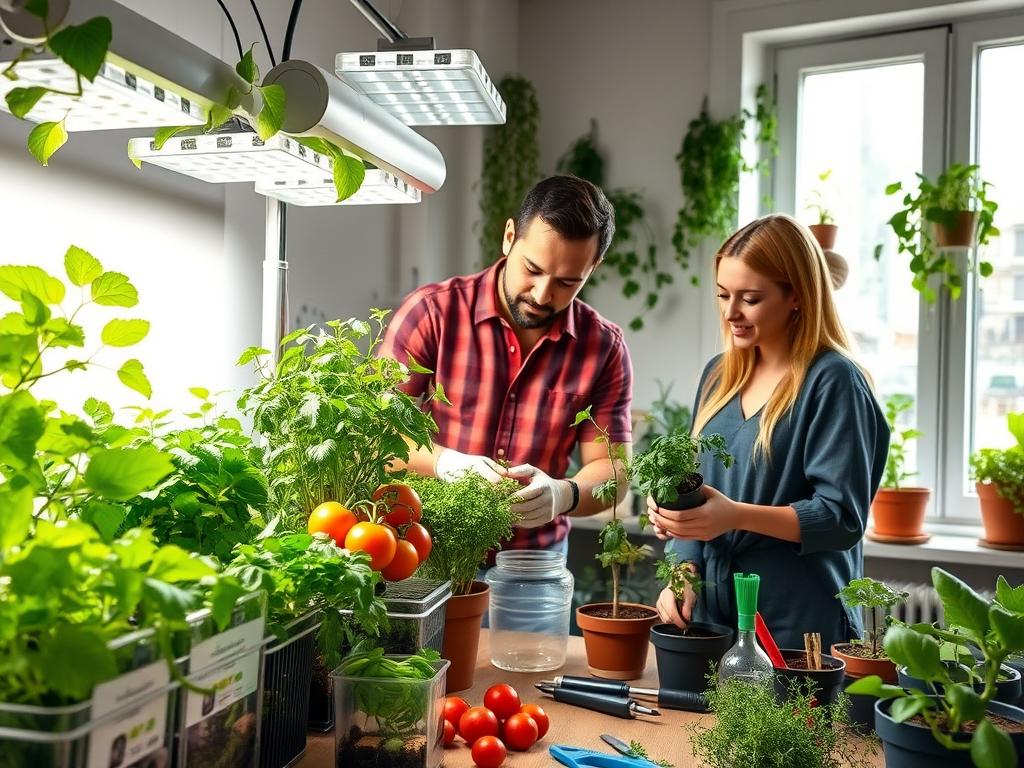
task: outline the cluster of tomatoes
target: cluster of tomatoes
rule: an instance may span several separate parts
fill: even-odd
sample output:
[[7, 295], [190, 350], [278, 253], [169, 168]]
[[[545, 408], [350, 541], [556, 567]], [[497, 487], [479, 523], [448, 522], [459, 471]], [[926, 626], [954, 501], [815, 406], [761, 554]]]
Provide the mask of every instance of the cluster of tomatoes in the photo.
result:
[[483, 706], [471, 706], [461, 697], [446, 697], [444, 703], [444, 746], [452, 744], [458, 735], [472, 748], [472, 759], [478, 768], [497, 768], [505, 761], [507, 750], [526, 751], [547, 733], [549, 726], [548, 716], [540, 706], [535, 704], [522, 704], [519, 695], [512, 686], [502, 683], [491, 686], [485, 693]]
[[335, 501], [327, 501], [316, 507], [310, 515], [307, 525], [308, 533], [325, 533], [340, 547], [367, 553], [371, 559], [371, 569], [378, 571], [389, 581], [400, 581], [409, 577], [428, 556], [432, 548], [432, 539], [426, 528], [421, 524], [422, 505], [418, 495], [414, 489], [402, 483], [393, 483], [379, 487], [373, 494], [371, 503], [354, 511]]

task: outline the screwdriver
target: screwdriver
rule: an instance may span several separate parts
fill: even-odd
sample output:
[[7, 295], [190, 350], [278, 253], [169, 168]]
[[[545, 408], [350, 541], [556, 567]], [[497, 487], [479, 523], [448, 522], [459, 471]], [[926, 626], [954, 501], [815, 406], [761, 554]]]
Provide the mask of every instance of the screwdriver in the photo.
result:
[[626, 719], [632, 719], [638, 714], [654, 716], [661, 716], [659, 711], [639, 704], [634, 700], [606, 694], [561, 687], [550, 683], [539, 683], [534, 686], [542, 692], [553, 697], [555, 701], [585, 708]]
[[708, 712], [707, 702], [702, 693], [683, 690], [632, 687], [626, 683], [592, 678], [572, 676], [557, 676], [552, 680], [542, 682], [542, 684], [551, 685], [557, 688], [596, 693], [624, 698], [630, 697], [658, 702], [658, 706], [669, 709], [698, 712]]

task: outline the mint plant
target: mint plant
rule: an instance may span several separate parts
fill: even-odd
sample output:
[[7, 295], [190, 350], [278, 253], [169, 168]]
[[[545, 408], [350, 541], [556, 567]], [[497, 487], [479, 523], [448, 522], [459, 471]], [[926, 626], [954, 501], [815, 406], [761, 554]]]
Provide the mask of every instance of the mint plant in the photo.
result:
[[628, 475], [644, 496], [652, 496], [660, 505], [678, 500], [680, 489], [693, 484], [695, 490], [700, 467], [699, 453], [709, 453], [727, 469], [732, 465], [733, 459], [726, 449], [725, 439], [717, 434], [693, 437], [685, 430], [655, 437], [646, 449], [632, 458], [628, 465]]
[[983, 448], [971, 455], [969, 461], [972, 476], [980, 483], [992, 483], [998, 494], [1012, 503], [1014, 511], [1018, 514], [1024, 514], [1024, 412], [1007, 414], [1008, 428], [1015, 439], [1017, 444], [1005, 449]]

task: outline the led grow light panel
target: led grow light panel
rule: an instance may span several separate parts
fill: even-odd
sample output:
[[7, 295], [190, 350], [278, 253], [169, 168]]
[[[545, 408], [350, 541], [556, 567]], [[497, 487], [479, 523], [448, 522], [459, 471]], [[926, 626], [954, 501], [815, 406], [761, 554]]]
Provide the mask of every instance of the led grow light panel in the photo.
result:
[[389, 172], [378, 169], [367, 169], [363, 184], [354, 195], [340, 203], [336, 202], [336, 191], [331, 177], [323, 177], [315, 181], [303, 181], [299, 180], [270, 182], [258, 180], [254, 186], [257, 193], [276, 198], [286, 203], [303, 206], [357, 205], [382, 204], [399, 204], [418, 203], [421, 199], [421, 192]]
[[[82, 79], [83, 94], [79, 97], [47, 93], [28, 114], [27, 118], [35, 122], [58, 121], [66, 117], [65, 126], [68, 131], [82, 131], [149, 127], [169, 125], [203, 125], [207, 119], [205, 110], [190, 100], [158, 86], [106, 61], [92, 83]], [[30, 60], [17, 64], [17, 81], [0, 78], [0, 109], [7, 111], [5, 96], [12, 89], [20, 87], [43, 86], [72, 92], [76, 90], [74, 71], [60, 60]]]
[[338, 53], [335, 64], [337, 75], [361, 90], [376, 103], [389, 111], [407, 125], [466, 125], [501, 124], [505, 122], [506, 106], [475, 52], [471, 50], [429, 50], [384, 52]]
[[227, 183], [285, 179], [319, 181], [324, 175], [333, 173], [332, 160], [298, 143], [295, 139], [279, 134], [264, 142], [254, 133], [226, 133], [172, 138], [159, 150], [152, 138], [137, 138], [129, 141], [129, 155], [143, 161], [211, 183]]

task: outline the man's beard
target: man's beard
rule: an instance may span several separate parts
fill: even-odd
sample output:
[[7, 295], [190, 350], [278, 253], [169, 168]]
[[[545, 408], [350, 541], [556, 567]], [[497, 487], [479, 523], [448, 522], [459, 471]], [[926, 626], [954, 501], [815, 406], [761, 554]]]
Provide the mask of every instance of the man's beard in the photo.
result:
[[[535, 329], [549, 327], [558, 313], [551, 307], [534, 303], [524, 296], [513, 297], [507, 289], [506, 273], [502, 271], [502, 288], [513, 322], [522, 329]], [[524, 305], [538, 311], [539, 314], [529, 314], [523, 309]]]

